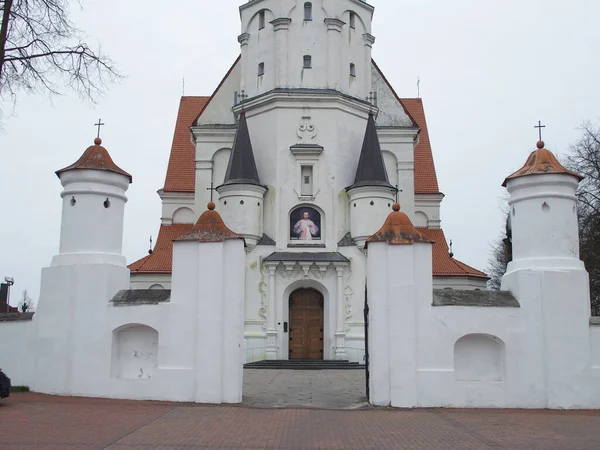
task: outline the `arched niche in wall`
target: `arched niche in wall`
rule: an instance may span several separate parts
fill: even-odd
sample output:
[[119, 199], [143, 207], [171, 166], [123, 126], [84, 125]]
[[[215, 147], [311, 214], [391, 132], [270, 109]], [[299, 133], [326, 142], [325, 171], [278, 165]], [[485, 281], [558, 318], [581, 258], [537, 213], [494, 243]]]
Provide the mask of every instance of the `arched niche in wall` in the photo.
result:
[[[252, 16], [248, 22], [244, 31], [246, 33], [250, 33], [267, 28], [267, 26], [275, 17], [274, 13], [270, 9], [264, 8], [257, 12]], [[264, 24], [264, 28], [260, 26]], [[260, 24], [262, 20], [264, 23]]]
[[462, 337], [455, 343], [454, 350], [454, 368], [457, 381], [472, 382], [500, 382], [504, 381], [505, 369], [505, 343], [498, 337], [486, 334], [470, 334]]
[[193, 210], [189, 208], [185, 207], [181, 207], [176, 210], [173, 214], [172, 220], [173, 224], [189, 224], [194, 223], [194, 219], [195, 219]]
[[428, 226], [428, 221], [429, 221], [428, 217], [424, 212], [420, 211], [416, 211], [415, 213], [415, 217], [413, 225], [416, 227], [421, 228], [427, 228]]
[[149, 287], [150, 290], [164, 290], [164, 289], [163, 285], [159, 284], [154, 284]]
[[289, 234], [288, 239], [291, 244], [302, 245], [319, 244], [324, 243], [324, 227], [325, 223], [323, 211], [313, 205], [304, 205], [296, 205], [289, 213]]
[[112, 360], [112, 376], [117, 378], [142, 380], [147, 379], [151, 379], [156, 376], [158, 364], [158, 349], [159, 335], [158, 331], [151, 327], [137, 323], [121, 326], [113, 331]]
[[[355, 29], [357, 34], [359, 34], [362, 40], [362, 35], [368, 31], [365, 23], [359, 13], [353, 10], [347, 10], [342, 14], [341, 18], [346, 24], [349, 29]], [[354, 15], [354, 18], [351, 17]]]
[[390, 151], [386, 150], [382, 150], [383, 159], [388, 177], [388, 181], [392, 186], [396, 186], [398, 183], [397, 159], [395, 155]]
[[216, 187], [223, 184], [229, 160], [231, 153], [231, 149], [227, 148], [222, 148], [215, 152], [212, 159], [213, 164], [212, 171], [212, 180], [215, 188]]

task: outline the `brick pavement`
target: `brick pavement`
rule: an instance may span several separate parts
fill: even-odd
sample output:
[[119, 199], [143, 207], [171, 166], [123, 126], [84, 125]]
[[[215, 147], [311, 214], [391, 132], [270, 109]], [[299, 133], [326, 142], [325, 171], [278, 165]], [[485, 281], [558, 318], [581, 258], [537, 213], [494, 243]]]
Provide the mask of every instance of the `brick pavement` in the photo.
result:
[[116, 450], [137, 449], [367, 449], [455, 450], [486, 449], [543, 450], [600, 449], [600, 411], [445, 410], [441, 409], [399, 410], [369, 408], [352, 411], [342, 411], [307, 409], [267, 409], [238, 406], [207, 406], [154, 402], [142, 402], [100, 399], [55, 397], [30, 393], [12, 395], [9, 400], [0, 402], [0, 447], [4, 450], [29, 449], [112, 449]]

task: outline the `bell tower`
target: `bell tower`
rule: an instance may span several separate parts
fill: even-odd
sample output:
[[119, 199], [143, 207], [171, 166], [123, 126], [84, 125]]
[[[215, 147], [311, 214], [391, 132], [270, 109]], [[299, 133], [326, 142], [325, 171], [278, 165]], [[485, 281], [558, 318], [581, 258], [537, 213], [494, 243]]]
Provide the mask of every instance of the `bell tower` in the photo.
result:
[[278, 89], [333, 89], [365, 100], [371, 90], [371, 49], [375, 39], [370, 32], [374, 8], [363, 1], [355, 0], [254, 0], [240, 6], [241, 22], [241, 33], [238, 38], [241, 47], [242, 73], [240, 90], [250, 98]]

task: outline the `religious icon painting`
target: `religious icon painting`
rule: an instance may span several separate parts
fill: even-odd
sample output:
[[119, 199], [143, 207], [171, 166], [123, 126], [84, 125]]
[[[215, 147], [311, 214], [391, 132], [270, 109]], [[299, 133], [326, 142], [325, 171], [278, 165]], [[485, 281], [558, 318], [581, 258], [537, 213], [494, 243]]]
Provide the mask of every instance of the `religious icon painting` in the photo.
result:
[[290, 219], [290, 240], [297, 241], [321, 241], [321, 214], [316, 209], [309, 207], [300, 207], [291, 212]]

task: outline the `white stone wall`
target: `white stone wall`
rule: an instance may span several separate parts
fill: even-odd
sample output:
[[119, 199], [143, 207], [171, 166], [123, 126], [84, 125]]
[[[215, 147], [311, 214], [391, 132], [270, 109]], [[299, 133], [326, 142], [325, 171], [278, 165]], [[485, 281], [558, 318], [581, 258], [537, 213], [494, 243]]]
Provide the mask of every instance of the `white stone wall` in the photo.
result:
[[31, 388], [33, 383], [35, 343], [34, 339], [35, 335], [35, 325], [33, 321], [19, 321], [15, 322], [0, 322], [0, 367], [7, 375], [11, 380], [12, 386], [27, 386]]
[[600, 320], [598, 320], [598, 323], [590, 326], [590, 334], [592, 357], [592, 362], [591, 364], [593, 368], [600, 370]]

